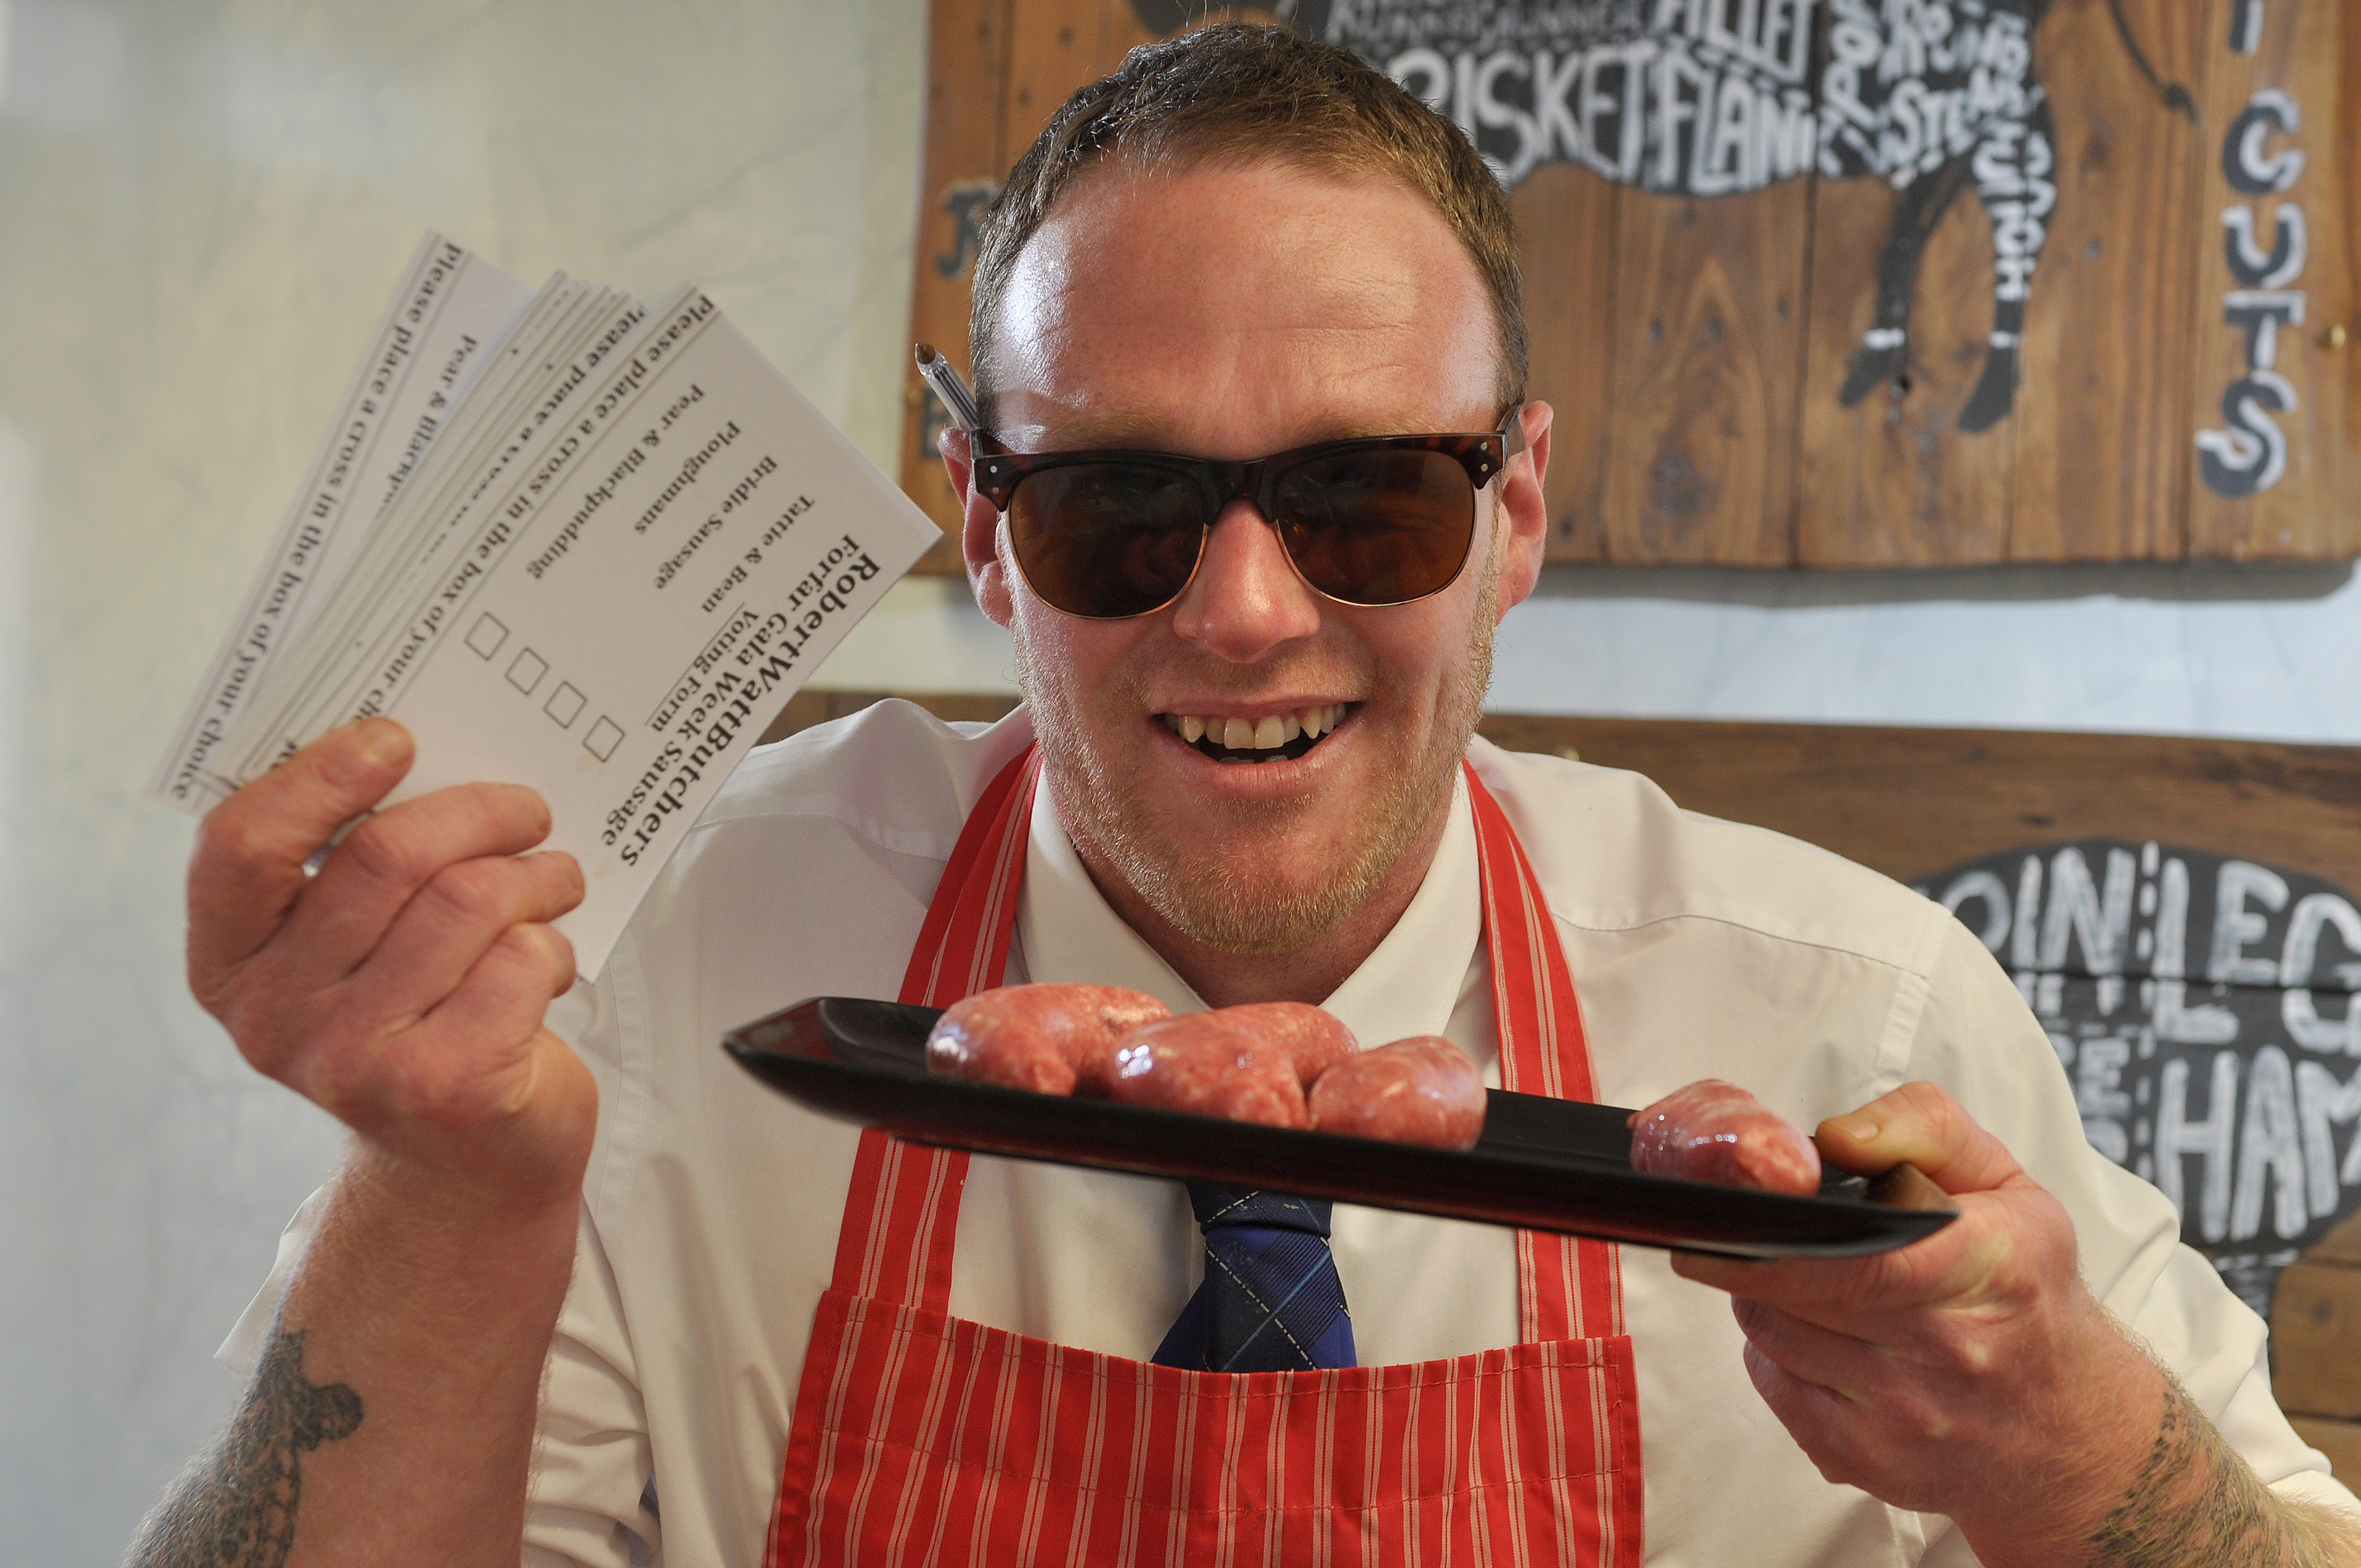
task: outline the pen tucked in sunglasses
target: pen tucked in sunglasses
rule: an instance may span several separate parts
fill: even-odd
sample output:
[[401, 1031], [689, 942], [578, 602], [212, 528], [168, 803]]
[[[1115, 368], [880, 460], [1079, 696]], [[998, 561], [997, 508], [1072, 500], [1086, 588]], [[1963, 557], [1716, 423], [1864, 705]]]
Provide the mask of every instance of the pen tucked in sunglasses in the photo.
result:
[[979, 411], [969, 389], [950, 362], [929, 344], [916, 344], [915, 356], [917, 370], [943, 404], [957, 427], [971, 433], [981, 427]]

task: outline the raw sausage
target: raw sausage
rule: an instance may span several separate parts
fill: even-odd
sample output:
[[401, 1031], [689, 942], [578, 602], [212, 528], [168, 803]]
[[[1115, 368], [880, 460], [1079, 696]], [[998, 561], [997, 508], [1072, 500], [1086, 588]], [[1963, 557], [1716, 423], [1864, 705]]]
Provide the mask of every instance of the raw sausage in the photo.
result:
[[1214, 1011], [1214, 1015], [1283, 1050], [1291, 1061], [1301, 1083], [1307, 1092], [1325, 1070], [1359, 1049], [1356, 1037], [1345, 1024], [1317, 1006], [1297, 1002], [1273, 1002], [1235, 1005]]
[[1632, 1167], [1641, 1172], [1806, 1195], [1817, 1191], [1821, 1167], [1817, 1150], [1805, 1135], [1761, 1104], [1751, 1093], [1723, 1080], [1708, 1080], [1687, 1085], [1632, 1115]]
[[1442, 1036], [1421, 1036], [1363, 1053], [1347, 1026], [1320, 1008], [1294, 1002], [1252, 1003], [1174, 1017], [1152, 996], [1115, 986], [1031, 983], [982, 992], [947, 1008], [928, 1039], [929, 1069], [954, 1078], [1054, 1094], [1096, 1094], [1130, 1103], [1290, 1128], [1312, 1126], [1347, 1135], [1456, 1148], [1470, 1146], [1480, 1135], [1486, 1098], [1478, 1069], [1462, 1050]]
[[1049, 1093], [1104, 1092], [1117, 1041], [1141, 1024], [1170, 1015], [1157, 998], [1127, 988], [1103, 985], [1041, 983], [998, 988], [968, 997], [948, 1008], [931, 1030], [926, 1046], [929, 1070], [950, 1077]]
[[1290, 1128], [1303, 1128], [1307, 1119], [1305, 1099], [1294, 1062], [1287, 1049], [1262, 1039], [1221, 1011], [1178, 1015], [1134, 1029], [1117, 1047], [1108, 1093], [1118, 1102]]
[[1632, 1115], [1631, 1165], [1636, 1171], [1806, 1196], [1818, 1190], [1821, 1165], [1816, 1147], [1804, 1134], [1762, 1105], [1750, 1092], [1720, 1080], [1707, 1080], [1687, 1085]]
[[1478, 1068], [1455, 1044], [1439, 1035], [1410, 1037], [1345, 1058], [1323, 1072], [1312, 1086], [1308, 1105], [1312, 1128], [1323, 1132], [1459, 1149], [1472, 1146], [1481, 1135], [1487, 1096]]

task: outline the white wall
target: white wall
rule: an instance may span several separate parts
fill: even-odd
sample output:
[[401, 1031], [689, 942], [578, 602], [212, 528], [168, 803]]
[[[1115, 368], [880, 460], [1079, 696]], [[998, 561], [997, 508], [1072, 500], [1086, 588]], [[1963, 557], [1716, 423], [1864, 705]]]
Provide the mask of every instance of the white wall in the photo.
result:
[[[141, 1510], [236, 1392], [208, 1356], [267, 1267], [277, 1229], [335, 1153], [333, 1128], [244, 1068], [181, 989], [179, 887], [189, 824], [137, 796], [404, 256], [434, 225], [529, 279], [559, 266], [653, 295], [683, 276], [705, 283], [805, 389], [883, 459], [895, 438], [917, 166], [923, 0], [682, 0], [635, 6], [537, 0], [0, 0], [0, 1560], [71, 1566], [112, 1563]], [[1554, 572], [1503, 631], [1494, 706], [1508, 709], [2146, 729], [2361, 741], [2361, 609], [2350, 570], [2147, 569], [1845, 576]], [[822, 672], [839, 686], [1007, 689], [1007, 646], [951, 583], [904, 584]]]
[[925, 0], [0, 0], [0, 1562], [75, 1568], [115, 1562], [140, 1513], [224, 1413], [236, 1388], [209, 1355], [268, 1268], [279, 1228], [332, 1157], [338, 1141], [325, 1120], [250, 1073], [181, 990], [180, 885], [190, 825], [137, 793], [271, 532], [389, 289], [423, 228], [438, 226], [528, 280], [559, 267], [654, 296], [683, 277], [698, 280], [811, 396], [880, 456], [895, 444], [915, 203]]
[[2361, 741], [2361, 588], [2349, 564], [2276, 568], [2192, 565], [2018, 568], [1822, 575], [1708, 571], [1555, 573], [1502, 627], [1492, 705], [1509, 710], [2193, 733], [2323, 742]]

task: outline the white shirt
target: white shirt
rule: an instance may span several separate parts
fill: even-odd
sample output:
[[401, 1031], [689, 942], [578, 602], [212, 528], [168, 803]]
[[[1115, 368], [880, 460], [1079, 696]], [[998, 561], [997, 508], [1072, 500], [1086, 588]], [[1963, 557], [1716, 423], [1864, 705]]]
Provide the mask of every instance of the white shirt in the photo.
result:
[[[551, 1355], [533, 1466], [527, 1563], [759, 1563], [813, 1310], [828, 1282], [859, 1131], [807, 1113], [751, 1079], [718, 1048], [725, 1031], [814, 994], [896, 995], [914, 938], [970, 805], [1031, 736], [1024, 714], [979, 732], [891, 702], [755, 753], [716, 799], [655, 885], [597, 986], [577, 985], [551, 1017], [592, 1065], [602, 1096], [575, 1274]], [[1683, 813], [1642, 777], [1477, 744], [1469, 754], [1513, 822], [1541, 880], [1575, 977], [1602, 1101], [1636, 1107], [1700, 1077], [1730, 1078], [1802, 1126], [1920, 1077], [1944, 1083], [2074, 1215], [2091, 1287], [2158, 1352], [2265, 1479], [2287, 1492], [2359, 1508], [2280, 1417], [2268, 1391], [2261, 1323], [2178, 1238], [2178, 1217], [2160, 1194], [2090, 1150], [2058, 1058], [2006, 975], [1942, 907], [1850, 862], [1769, 832]], [[1621, 1276], [1640, 1385], [1651, 1564], [1964, 1564], [1974, 1561], [1947, 1520], [1904, 1513], [1821, 1479], [1748, 1384], [1727, 1298], [1673, 1277], [1661, 1252], [1625, 1248]], [[991, 1326], [1134, 1358], [1148, 1357], [1195, 1285], [1202, 1244], [1179, 1183], [977, 1157], [962, 1199], [950, 1310]], [[1510, 1231], [1338, 1205], [1333, 1246], [1365, 1364], [1447, 1357], [1518, 1339]], [[1473, 830], [1463, 787], [1430, 873], [1397, 927], [1325, 1004], [1367, 1043], [1445, 1033], [1498, 1077]], [[1079, 863], [1046, 788], [1037, 795], [1011, 978], [1129, 984], [1184, 1011], [1203, 1005], [1104, 902]], [[312, 1217], [309, 1204], [222, 1358], [248, 1366]]]

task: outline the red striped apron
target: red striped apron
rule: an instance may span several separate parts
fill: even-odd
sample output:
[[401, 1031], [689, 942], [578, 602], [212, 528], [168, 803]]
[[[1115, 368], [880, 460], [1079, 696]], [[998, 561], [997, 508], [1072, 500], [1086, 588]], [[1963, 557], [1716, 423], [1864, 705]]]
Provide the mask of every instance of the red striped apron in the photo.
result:
[[[1448, 1360], [1345, 1369], [1225, 1375], [1189, 1371], [1082, 1351], [949, 1317], [947, 1310], [966, 1155], [911, 1146], [871, 1130], [862, 1137], [833, 1276], [813, 1322], [764, 1560], [766, 1568], [840, 1563], [1030, 1567], [1036, 1564], [1551, 1564], [1638, 1568], [1642, 1553], [1641, 1449], [1631, 1343], [1623, 1329], [1616, 1250], [1608, 1244], [1520, 1231], [1517, 1246], [1522, 1343]], [[1594, 1086], [1570, 974], [1530, 865], [1499, 805], [1469, 768], [1505, 1087], [1588, 1100]], [[967, 820], [914, 949], [900, 1000], [939, 1007], [1001, 981], [1011, 940], [1039, 764], [1030, 751], [997, 776]]]

